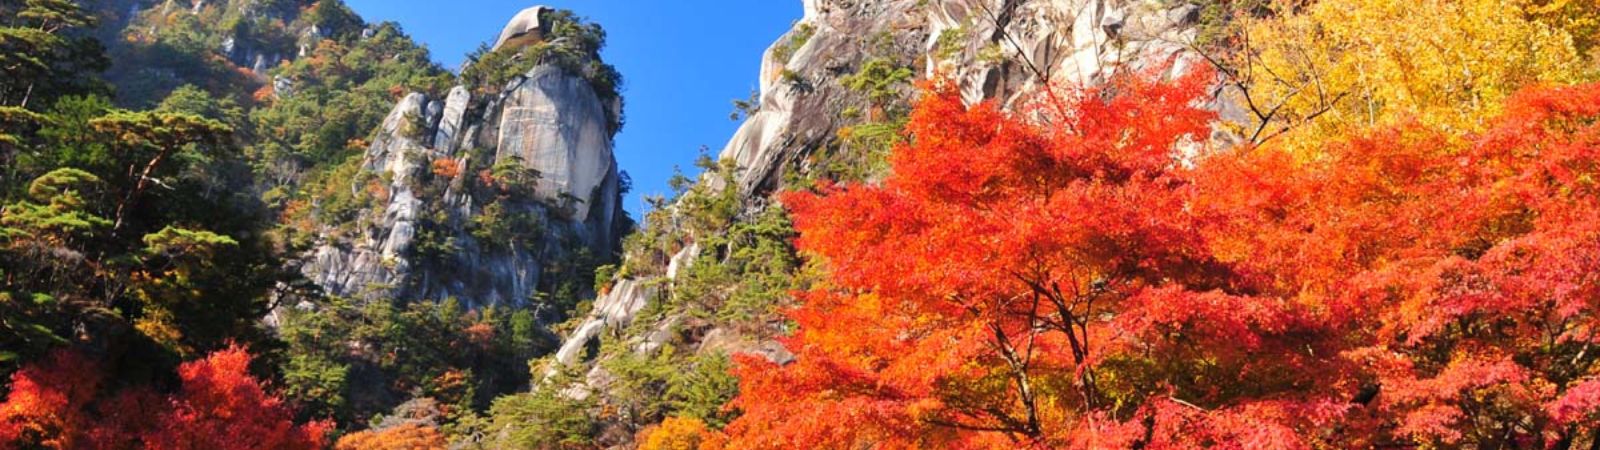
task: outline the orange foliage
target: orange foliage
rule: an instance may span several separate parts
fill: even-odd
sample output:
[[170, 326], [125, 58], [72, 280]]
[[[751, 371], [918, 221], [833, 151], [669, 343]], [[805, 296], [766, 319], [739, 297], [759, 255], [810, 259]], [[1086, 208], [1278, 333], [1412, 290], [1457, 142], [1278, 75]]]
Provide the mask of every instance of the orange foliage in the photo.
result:
[[145, 388], [133, 388], [109, 394], [101, 392], [103, 371], [80, 355], [62, 350], [41, 364], [20, 369], [12, 378], [12, 393], [0, 407], [0, 447], [76, 449], [85, 448], [205, 449], [300, 449], [321, 448], [331, 424], [324, 422], [295, 425], [292, 411], [280, 400], [266, 393], [248, 371], [251, 356], [242, 349], [235, 347], [214, 353], [205, 359], [181, 364], [178, 375], [182, 385], [177, 392], [163, 397]]
[[719, 450], [725, 447], [725, 439], [717, 432], [708, 428], [703, 421], [691, 418], [668, 417], [661, 424], [648, 427], [640, 431], [636, 440], [639, 444], [638, 450]]
[[336, 443], [335, 450], [423, 450], [448, 448], [448, 443], [435, 427], [412, 424], [407, 424], [379, 431], [363, 431], [344, 436]]
[[390, 192], [389, 187], [376, 178], [368, 181], [365, 187], [365, 190], [370, 197], [381, 203], [389, 201]]
[[1304, 162], [1274, 148], [1211, 149], [1185, 164], [1175, 160], [1176, 146], [1207, 137], [1211, 114], [1195, 108], [1211, 77], [1200, 72], [1166, 84], [1131, 77], [1011, 115], [988, 103], [967, 108], [951, 86], [937, 85], [918, 103], [883, 184], [835, 187], [784, 195], [800, 234], [796, 246], [827, 268], [826, 284], [799, 295], [802, 304], [788, 314], [799, 328], [785, 343], [798, 359], [785, 367], [740, 356], [740, 394], [730, 406], [745, 413], [727, 427], [730, 448], [1282, 448], [1403, 446], [1562, 447], [1600, 440], [1600, 351], [1600, 233], [1600, 84], [1527, 90], [1514, 98], [1482, 135], [1463, 135], [1408, 122], [1323, 142], [1325, 158]]
[[260, 88], [253, 92], [251, 97], [254, 102], [263, 104], [272, 100], [275, 93], [275, 89], [272, 83], [265, 83]]
[[448, 179], [453, 179], [460, 175], [463, 169], [461, 161], [448, 157], [441, 157], [433, 161], [431, 165], [432, 173], [436, 176]]

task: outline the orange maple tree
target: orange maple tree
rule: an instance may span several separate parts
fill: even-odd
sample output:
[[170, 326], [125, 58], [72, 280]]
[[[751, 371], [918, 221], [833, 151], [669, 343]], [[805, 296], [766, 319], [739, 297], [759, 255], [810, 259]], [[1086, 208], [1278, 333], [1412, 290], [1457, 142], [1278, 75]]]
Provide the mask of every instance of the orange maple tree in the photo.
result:
[[0, 408], [0, 448], [115, 449], [322, 449], [330, 422], [294, 423], [292, 410], [279, 399], [266, 393], [248, 369], [252, 357], [242, 348], [232, 347], [180, 366], [177, 374], [182, 387], [165, 397], [148, 388], [136, 387], [114, 392], [102, 392], [107, 382], [97, 364], [79, 354], [60, 350], [43, 363], [25, 368], [12, 375], [12, 390]]
[[1017, 448], [1308, 448], [1317, 446], [1494, 445], [1565, 447], [1597, 440], [1594, 423], [1600, 402], [1600, 352], [1593, 349], [1600, 272], [1600, 85], [1528, 90], [1515, 98], [1484, 135], [1457, 135], [1410, 121], [1327, 141], [1320, 156], [1309, 161], [1272, 148], [1204, 148], [1214, 116], [1200, 107], [1213, 77], [1198, 71], [1167, 83], [1133, 75], [1008, 114], [989, 103], [968, 107], [948, 84], [933, 84], [916, 106], [887, 178], [879, 185], [834, 186], [784, 196], [800, 234], [796, 246], [826, 268], [826, 284], [798, 295], [801, 304], [788, 313], [798, 329], [785, 343], [798, 359], [783, 367], [755, 358], [740, 358], [740, 395], [730, 404], [744, 413], [726, 429], [732, 448]]
[[368, 430], [350, 434], [340, 438], [335, 446], [335, 450], [400, 450], [441, 449], [448, 448], [448, 443], [435, 427], [415, 424], [407, 424], [381, 430]]

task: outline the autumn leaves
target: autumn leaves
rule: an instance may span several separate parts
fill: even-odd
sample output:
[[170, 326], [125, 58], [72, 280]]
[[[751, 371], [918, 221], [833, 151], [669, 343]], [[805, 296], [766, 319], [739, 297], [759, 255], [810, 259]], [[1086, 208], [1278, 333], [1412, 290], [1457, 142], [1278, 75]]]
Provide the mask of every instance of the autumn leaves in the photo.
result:
[[785, 196], [800, 231], [799, 248], [828, 267], [827, 284], [801, 295], [789, 344], [798, 361], [784, 367], [746, 358], [738, 370], [742, 391], [732, 405], [744, 414], [727, 428], [730, 448], [999, 447], [1172, 448], [1220, 445], [1232, 448], [1403, 445], [1571, 445], [1596, 439], [1596, 306], [1600, 290], [1600, 85], [1532, 89], [1515, 96], [1482, 133], [1451, 132], [1415, 120], [1321, 140], [1316, 159], [1296, 158], [1272, 146], [1213, 149], [1185, 168], [1170, 156], [1174, 144], [1206, 134], [1212, 115], [1194, 107], [1212, 77], [1200, 72], [1168, 84], [1132, 77], [1067, 99], [1066, 115], [1002, 113], [989, 103], [967, 108], [950, 89], [934, 89], [921, 100], [906, 131], [913, 139], [895, 151], [893, 174], [881, 184], [837, 187]]
[[800, 305], [788, 314], [798, 327], [787, 343], [798, 359], [785, 367], [746, 357], [738, 370], [742, 390], [731, 406], [744, 414], [726, 428], [729, 448], [1014, 448], [1020, 446], [1060, 448], [1287, 448], [1445, 445], [1567, 448], [1595, 443], [1600, 412], [1600, 349], [1593, 348], [1600, 314], [1600, 84], [1527, 88], [1470, 125], [1399, 112], [1377, 125], [1317, 129], [1276, 145], [1211, 148], [1180, 165], [1173, 148], [1208, 137], [1215, 116], [1198, 108], [1215, 76], [1203, 71], [1166, 83], [1131, 75], [1035, 110], [1008, 114], [987, 103], [969, 107], [947, 86], [926, 91], [905, 131], [911, 140], [894, 151], [892, 174], [879, 185], [838, 186], [786, 195], [803, 253], [822, 262], [828, 273], [825, 285], [799, 295]]

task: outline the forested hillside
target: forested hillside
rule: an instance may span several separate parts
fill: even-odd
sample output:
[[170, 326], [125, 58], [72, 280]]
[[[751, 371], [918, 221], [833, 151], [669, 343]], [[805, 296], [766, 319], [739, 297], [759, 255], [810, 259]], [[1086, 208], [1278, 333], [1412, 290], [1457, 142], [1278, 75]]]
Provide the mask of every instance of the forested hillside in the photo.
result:
[[733, 102], [740, 125], [725, 147], [675, 177], [637, 225], [619, 205], [632, 184], [613, 154], [613, 137], [625, 126], [623, 75], [601, 58], [607, 32], [577, 12], [530, 6], [501, 30], [463, 30], [486, 41], [458, 71], [442, 67], [396, 23], [369, 23], [339, 0], [0, 0], [0, 448], [476, 449], [1017, 448], [1600, 448], [1600, 96], [1600, 4], [1593, 0], [1357, 0], [1184, 2], [1163, 0], [804, 0], [804, 15], [763, 54], [758, 92]]
[[[493, 145], [434, 150], [440, 110], [429, 120], [426, 99], [410, 114], [395, 107], [460, 88], [477, 94], [470, 104], [453, 105], [458, 135], [468, 135], [465, 113], [483, 114], [506, 83], [540, 67], [554, 67], [616, 104], [597, 113], [602, 158], [610, 162], [609, 135], [620, 126], [619, 76], [597, 59], [605, 33], [564, 10], [545, 18], [561, 33], [583, 38], [535, 51], [483, 51], [463, 78], [441, 68], [394, 23], [367, 23], [337, 0], [190, 2], [17, 0], [1, 5], [4, 80], [0, 85], [4, 205], [0, 219], [1, 370], [9, 380], [0, 412], [0, 442], [31, 448], [172, 448], [310, 448], [331, 445], [342, 435], [377, 425], [427, 420], [429, 437], [480, 440], [490, 399], [528, 387], [528, 361], [554, 346], [550, 325], [569, 316], [629, 221], [614, 206], [624, 180], [610, 164], [605, 189], [570, 203], [530, 197], [555, 170], [509, 156], [496, 160]], [[394, 191], [415, 188], [410, 194], [439, 212], [435, 223], [415, 223], [409, 230], [438, 240], [401, 249], [400, 258], [492, 259], [501, 254], [535, 254], [525, 297], [509, 299], [362, 289], [339, 292], [303, 267], [317, 263], [316, 251], [368, 230]], [[372, 158], [375, 151], [401, 162], [424, 157], [421, 174], [399, 173]], [[601, 218], [566, 232], [574, 203]], [[397, 176], [416, 180], [388, 185]]]

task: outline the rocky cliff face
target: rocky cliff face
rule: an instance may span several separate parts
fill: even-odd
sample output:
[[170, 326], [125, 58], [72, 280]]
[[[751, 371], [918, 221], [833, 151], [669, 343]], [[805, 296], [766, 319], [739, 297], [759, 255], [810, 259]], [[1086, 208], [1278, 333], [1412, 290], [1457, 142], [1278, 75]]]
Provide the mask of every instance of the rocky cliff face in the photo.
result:
[[457, 299], [468, 305], [540, 306], [549, 295], [579, 296], [588, 287], [587, 278], [575, 285], [567, 275], [583, 272], [615, 252], [619, 233], [625, 230], [620, 203], [620, 177], [612, 151], [613, 127], [606, 112], [618, 107], [602, 101], [588, 81], [557, 66], [540, 64], [511, 80], [496, 93], [478, 99], [462, 85], [440, 98], [412, 92], [395, 106], [365, 154], [360, 178], [351, 181], [350, 190], [370, 192], [374, 204], [352, 224], [327, 224], [302, 271], [330, 295], [407, 300]]
[[[767, 51], [761, 63], [761, 109], [747, 120], [719, 155], [746, 169], [739, 179], [744, 191], [759, 194], [773, 188], [785, 166], [828, 146], [838, 129], [851, 124], [850, 107], [869, 103], [862, 92], [848, 88], [840, 81], [876, 58], [915, 70], [920, 78], [947, 77], [957, 81], [970, 102], [993, 99], [1010, 105], [1048, 81], [1058, 87], [1095, 84], [1120, 71], [1180, 73], [1203, 61], [1191, 49], [1201, 8], [1188, 3], [1146, 0], [934, 0], [857, 1], [805, 0], [805, 16]], [[913, 90], [910, 83], [901, 83], [887, 105], [904, 104]]]
[[[1124, 70], [1170, 77], [1204, 61], [1192, 50], [1200, 7], [1176, 2], [1144, 0], [803, 0], [805, 16], [766, 52], [761, 62], [760, 103], [717, 156], [738, 167], [731, 179], [705, 175], [700, 182], [714, 191], [736, 190], [740, 211], [733, 219], [733, 229], [774, 207], [770, 194], [818, 179], [858, 177], [855, 181], [870, 181], [884, 170], [881, 154], [889, 145], [861, 145], [851, 139], [870, 127], [893, 127], [909, 108], [916, 80], [943, 76], [957, 83], [969, 101], [995, 100], [1009, 107], [1048, 83], [1057, 89], [1099, 83]], [[754, 352], [781, 364], [792, 357], [773, 339], [785, 332], [783, 322], [739, 323], [696, 321], [706, 312], [671, 310], [645, 315], [653, 303], [696, 304], [682, 292], [684, 269], [694, 264], [721, 264], [734, 251], [698, 245], [692, 235], [673, 246], [672, 258], [647, 261], [646, 265], [667, 264], [669, 268], [624, 275], [610, 292], [600, 298], [590, 316], [565, 343], [556, 360], [568, 365], [585, 363], [581, 350], [596, 340], [620, 340], [623, 345], [608, 346], [642, 353], [670, 344], [698, 353]], [[584, 390], [606, 397], [612, 377], [600, 363], [589, 368]], [[683, 216], [688, 204], [669, 205], [669, 217]], [[839, 170], [840, 166], [866, 167], [866, 174]], [[611, 355], [593, 357], [602, 362]]]

